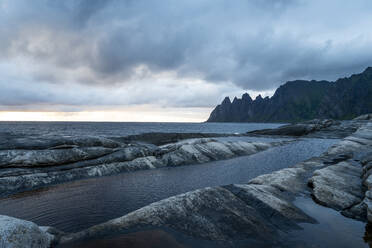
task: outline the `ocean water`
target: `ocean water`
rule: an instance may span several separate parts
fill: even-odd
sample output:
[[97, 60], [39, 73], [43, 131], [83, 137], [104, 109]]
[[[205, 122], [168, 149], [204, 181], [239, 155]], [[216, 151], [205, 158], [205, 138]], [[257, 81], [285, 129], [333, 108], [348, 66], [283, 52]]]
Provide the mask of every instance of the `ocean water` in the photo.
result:
[[283, 124], [271, 123], [167, 123], [153, 122], [155, 123], [143, 122], [0, 122], [0, 139], [2, 135], [25, 136], [48, 135], [62, 135], [66, 136], [85, 135], [112, 136], [124, 136], [152, 132], [164, 132], [187, 133], [244, 133], [253, 130], [278, 127]]

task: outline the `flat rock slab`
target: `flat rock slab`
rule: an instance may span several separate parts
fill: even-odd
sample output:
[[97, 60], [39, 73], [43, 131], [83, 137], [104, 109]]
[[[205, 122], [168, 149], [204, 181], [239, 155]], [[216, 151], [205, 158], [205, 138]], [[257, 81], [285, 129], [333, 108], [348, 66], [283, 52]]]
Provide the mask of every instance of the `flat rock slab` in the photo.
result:
[[340, 163], [321, 169], [315, 171], [313, 175], [308, 182], [313, 189], [312, 194], [317, 203], [339, 210], [349, 208], [361, 202], [364, 196], [361, 177], [363, 171], [361, 167], [348, 162], [340, 162]]
[[326, 128], [339, 123], [330, 119], [325, 119], [327, 120], [314, 120], [302, 123], [286, 125], [274, 129], [270, 129], [258, 130], [247, 133], [249, 134], [270, 135], [292, 136], [301, 136], [309, 134]]
[[93, 147], [89, 148], [81, 148], [61, 149], [39, 150], [6, 150], [0, 151], [0, 167], [39, 167], [52, 166], [76, 162], [79, 161], [97, 158], [113, 152], [115, 151], [109, 148], [99, 147]]
[[86, 178], [117, 174], [118, 173], [138, 170], [153, 169], [168, 166], [177, 166], [203, 163], [246, 155], [250, 155], [267, 149], [274, 146], [286, 144], [288, 141], [267, 143], [257, 142], [233, 141], [218, 141], [214, 139], [206, 138], [200, 139], [193, 139], [165, 145], [159, 147], [151, 144], [133, 143], [135, 144], [121, 144], [121, 146], [116, 148], [96, 147], [76, 147], [68, 148], [64, 146], [57, 149], [35, 150], [0, 150], [0, 195], [7, 195], [21, 191], [58, 183]]
[[265, 174], [252, 179], [249, 183], [253, 184], [266, 185], [272, 186], [277, 188], [283, 191], [289, 191], [287, 192], [297, 193], [305, 189], [306, 185], [304, 181], [305, 176], [308, 171], [303, 168], [286, 168], [269, 174]]
[[22, 248], [26, 247], [33, 248], [47, 248], [51, 246], [55, 238], [55, 236], [47, 232], [48, 228], [41, 228], [32, 222], [27, 221], [14, 218], [8, 216], [0, 215], [0, 247], [13, 248]]
[[78, 233], [62, 237], [62, 243], [66, 243], [89, 238], [108, 233], [113, 234], [136, 228], [147, 227], [160, 227], [165, 226], [194, 237], [213, 240], [235, 240], [252, 238], [262, 241], [272, 241], [279, 237], [279, 230], [299, 229], [298, 222], [316, 222], [300, 210], [284, 197], [279, 190], [271, 186], [253, 185], [231, 185], [223, 187], [206, 188], [175, 196], [152, 204], [117, 219], [93, 227]]

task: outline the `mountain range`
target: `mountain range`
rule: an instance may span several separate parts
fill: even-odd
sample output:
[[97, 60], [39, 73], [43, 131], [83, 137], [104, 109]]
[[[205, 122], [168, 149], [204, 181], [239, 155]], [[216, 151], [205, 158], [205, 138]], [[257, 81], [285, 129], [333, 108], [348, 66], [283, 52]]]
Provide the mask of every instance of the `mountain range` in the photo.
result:
[[333, 82], [328, 81], [302, 80], [289, 81], [277, 89], [272, 97], [267, 97], [263, 98], [259, 95], [253, 100], [248, 93], [243, 94], [241, 98], [235, 97], [231, 103], [230, 97], [226, 97], [211, 113], [207, 122], [294, 122], [315, 119], [331, 118], [334, 119], [351, 119], [360, 115], [372, 112], [372, 67], [369, 67], [359, 74], [355, 74], [345, 78], [341, 78]]

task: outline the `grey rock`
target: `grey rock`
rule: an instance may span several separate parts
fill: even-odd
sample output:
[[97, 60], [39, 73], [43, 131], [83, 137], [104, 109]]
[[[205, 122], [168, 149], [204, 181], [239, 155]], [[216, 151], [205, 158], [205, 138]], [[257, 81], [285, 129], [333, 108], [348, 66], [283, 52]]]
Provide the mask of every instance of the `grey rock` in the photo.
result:
[[300, 228], [296, 223], [303, 222], [314, 222], [314, 220], [305, 214], [282, 196], [279, 190], [269, 186], [257, 185], [231, 185], [224, 187], [220, 187], [208, 188], [197, 190], [169, 198], [149, 205], [124, 216], [90, 228], [75, 234], [67, 235], [61, 238], [61, 242], [66, 243], [108, 233], [112, 234], [135, 228], [153, 226], [166, 226], [189, 235], [205, 239], [216, 240], [225, 240], [253, 238], [257, 240], [271, 240], [279, 237], [279, 230], [283, 230], [296, 229]]
[[0, 215], [0, 247], [15, 248], [22, 248], [26, 247], [35, 248], [44, 248], [51, 247], [55, 239], [54, 235], [48, 232], [48, 231], [52, 230], [46, 227], [42, 228], [31, 222], [14, 218], [8, 216]]
[[369, 222], [372, 222], [372, 191], [369, 190], [365, 192], [365, 198], [363, 202], [364, 202], [367, 208], [367, 218]]
[[357, 219], [363, 221], [365, 221], [367, 218], [367, 205], [364, 200], [363, 201], [353, 206], [352, 207], [341, 211], [342, 214], [347, 217]]
[[362, 183], [361, 177], [362, 173], [362, 168], [353, 165], [347, 162], [341, 162], [335, 165], [332, 165], [322, 169], [316, 170], [313, 175], [309, 180], [309, 184], [313, 189], [313, 196], [316, 201], [321, 204], [338, 210], [342, 210], [353, 206], [361, 202], [363, 198]]
[[274, 187], [265, 185], [249, 184], [242, 184], [238, 185], [229, 185], [224, 187], [230, 191], [245, 202], [246, 204], [251, 206], [258, 210], [271, 224], [282, 229], [288, 228], [291, 229], [296, 228], [301, 229], [296, 223], [301, 222], [307, 222], [314, 223], [315, 221], [304, 213], [303, 211], [296, 207], [290, 202], [291, 198], [284, 196], [280, 190]]
[[336, 145], [331, 147], [327, 152], [328, 155], [332, 155], [345, 154], [352, 153], [361, 149], [365, 146], [364, 145], [354, 141], [350, 140], [342, 140], [341, 142]]
[[372, 114], [366, 114], [364, 115], [359, 116], [355, 118], [353, 119], [355, 120], [372, 120]]
[[313, 132], [319, 131], [322, 129], [329, 127], [336, 123], [332, 120], [328, 119], [324, 120], [314, 120], [307, 122], [282, 126], [278, 128], [272, 129], [268, 129], [260, 130], [249, 132], [249, 134], [270, 135], [294, 136], [301, 136], [309, 134]]
[[298, 193], [302, 191], [306, 186], [306, 182], [305, 184], [304, 178], [307, 172], [304, 168], [287, 168], [268, 174], [264, 174], [253, 179], [248, 183], [254, 184], [267, 185], [275, 187], [281, 190], [290, 192], [294, 193]]
[[52, 149], [58, 149], [62, 147], [96, 147], [115, 148], [119, 147], [123, 144], [108, 138], [102, 137], [93, 136], [71, 137], [50, 135], [44, 136], [29, 136], [25, 135], [21, 137], [12, 135], [5, 135], [0, 142], [0, 150], [10, 150], [14, 149], [23, 150], [28, 150], [35, 149], [33, 150]]
[[372, 189], [372, 170], [368, 170], [370, 171], [367, 171], [365, 175], [363, 177], [363, 185], [367, 187], [368, 190]]
[[369, 163], [372, 162], [372, 152], [368, 152], [370, 153], [364, 154], [365, 155], [361, 158], [361, 162], [364, 166], [365, 165]]
[[[150, 143], [158, 146], [167, 144], [171, 143], [175, 143], [186, 139], [198, 139], [216, 137], [220, 137], [231, 136], [231, 134], [211, 133], [169, 133], [154, 132], [150, 133], [146, 133], [135, 135], [131, 135], [121, 139], [117, 139], [117, 140], [124, 141], [129, 143], [138, 142], [138, 141]], [[115, 137], [114, 140], [116, 140]]]
[[109, 148], [97, 147], [93, 147], [89, 148], [82, 148], [42, 150], [6, 150], [0, 151], [0, 167], [33, 167], [52, 166], [64, 164], [71, 163], [84, 160], [94, 159], [113, 152], [113, 150]]
[[250, 155], [284, 143], [284, 142], [263, 143], [259, 142], [227, 141], [217, 141], [213, 139], [191, 139], [158, 147], [158, 146], [146, 144], [122, 144], [120, 148], [89, 147], [65, 149], [65, 146], [61, 149], [33, 150], [12, 150], [0, 151], [0, 173], [0, 195], [6, 195], [25, 190], [68, 181], [92, 177], [96, 177], [137, 170], [152, 169], [168, 166], [176, 166], [203, 163], [211, 161], [230, 158], [245, 155]]

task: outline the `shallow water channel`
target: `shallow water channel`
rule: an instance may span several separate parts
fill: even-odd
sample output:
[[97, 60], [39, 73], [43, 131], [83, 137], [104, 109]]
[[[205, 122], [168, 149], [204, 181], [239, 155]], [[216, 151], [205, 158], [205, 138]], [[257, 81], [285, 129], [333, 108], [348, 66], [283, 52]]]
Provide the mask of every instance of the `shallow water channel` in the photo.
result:
[[60, 184], [18, 194], [0, 200], [0, 214], [16, 217], [32, 221], [40, 225], [52, 226], [67, 232], [75, 232], [91, 226], [123, 215], [154, 202], [175, 195], [196, 189], [211, 186], [225, 185], [235, 183], [245, 183], [256, 176], [291, 166], [299, 162], [321, 154], [330, 146], [339, 141], [332, 139], [303, 139], [283, 146], [277, 147], [253, 155], [203, 164], [124, 173], [119, 175], [95, 178]]

